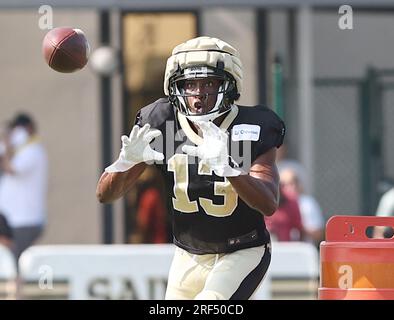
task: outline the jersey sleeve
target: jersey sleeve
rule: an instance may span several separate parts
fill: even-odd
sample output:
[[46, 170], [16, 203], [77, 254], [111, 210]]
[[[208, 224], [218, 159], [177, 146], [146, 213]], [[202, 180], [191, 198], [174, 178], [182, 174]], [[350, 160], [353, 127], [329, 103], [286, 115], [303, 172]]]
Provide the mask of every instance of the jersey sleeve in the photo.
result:
[[141, 127], [148, 123], [150, 124], [152, 128], [158, 128], [162, 126], [170, 117], [172, 110], [170, 103], [165, 99], [159, 99], [151, 104], [144, 107], [139, 110], [136, 115], [134, 125], [137, 125]]
[[142, 127], [146, 124], [151, 122], [149, 122], [149, 117], [148, 115], [143, 108], [139, 110], [136, 115], [134, 125], [139, 125], [137, 126]]
[[255, 151], [256, 149], [256, 157], [266, 152], [270, 149], [275, 147], [278, 148], [282, 145], [284, 138], [286, 129], [284, 123], [280, 117], [275, 113], [271, 110], [267, 109], [261, 128], [259, 139], [256, 144]]
[[144, 126], [142, 124], [141, 111], [140, 109], [137, 113], [137, 116], [136, 114], [134, 125], [138, 125], [140, 127]]

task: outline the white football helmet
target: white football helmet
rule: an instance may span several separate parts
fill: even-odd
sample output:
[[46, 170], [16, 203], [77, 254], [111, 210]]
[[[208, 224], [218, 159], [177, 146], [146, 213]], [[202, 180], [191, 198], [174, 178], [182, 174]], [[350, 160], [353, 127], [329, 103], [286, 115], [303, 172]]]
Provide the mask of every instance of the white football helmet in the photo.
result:
[[[235, 48], [220, 39], [203, 36], [189, 40], [175, 47], [167, 61], [164, 82], [164, 92], [178, 111], [193, 121], [211, 121], [231, 109], [233, 102], [239, 98], [242, 88], [242, 64], [240, 60], [239, 54]], [[189, 80], [212, 77], [222, 81], [218, 91], [216, 102], [212, 109], [203, 114], [200, 113], [196, 114], [191, 112], [187, 102], [187, 97], [193, 94], [186, 94], [183, 85], [185, 80]]]

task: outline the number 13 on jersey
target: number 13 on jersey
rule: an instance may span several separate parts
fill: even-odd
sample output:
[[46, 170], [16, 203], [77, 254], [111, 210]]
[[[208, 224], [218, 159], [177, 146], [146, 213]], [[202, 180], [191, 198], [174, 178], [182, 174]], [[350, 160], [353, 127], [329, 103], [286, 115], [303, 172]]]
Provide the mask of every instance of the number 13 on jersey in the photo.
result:
[[[238, 204], [238, 195], [233, 189], [230, 182], [225, 177], [223, 181], [214, 181], [214, 195], [220, 196], [224, 196], [223, 204], [220, 205], [214, 204], [212, 200], [203, 197], [199, 197], [198, 200], [191, 201], [187, 193], [189, 181], [188, 164], [188, 156], [185, 154], [174, 154], [168, 161], [168, 171], [173, 172], [174, 174], [174, 192], [175, 198], [172, 199], [174, 209], [184, 213], [195, 213], [199, 211], [198, 206], [199, 204], [207, 214], [216, 217], [223, 217], [231, 215], [234, 211]], [[200, 161], [198, 169], [198, 175], [213, 175], [209, 168], [204, 167]]]

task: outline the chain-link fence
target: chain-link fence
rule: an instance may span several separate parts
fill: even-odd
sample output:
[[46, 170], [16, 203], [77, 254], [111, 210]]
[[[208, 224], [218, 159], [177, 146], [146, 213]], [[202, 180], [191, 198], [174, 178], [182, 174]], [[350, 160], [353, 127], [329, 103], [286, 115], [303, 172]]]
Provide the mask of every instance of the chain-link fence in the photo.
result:
[[394, 185], [394, 127], [392, 123], [394, 119], [394, 70], [378, 70], [369, 68], [364, 79], [320, 79], [315, 81], [314, 95], [315, 119], [315, 171], [314, 176], [315, 188], [313, 192], [320, 204], [327, 218], [334, 214], [374, 215], [380, 197], [389, 187]]
[[360, 142], [359, 133], [360, 129], [359, 122], [359, 82], [351, 81], [345, 82], [337, 80], [329, 80], [327, 81], [316, 81], [314, 93], [315, 121], [315, 166], [314, 183], [315, 187], [314, 194], [318, 200], [327, 218], [334, 214], [352, 214], [361, 213], [361, 192], [360, 187], [361, 181]]
[[382, 147], [383, 155], [383, 162], [384, 178], [389, 182], [394, 183], [394, 121], [394, 72], [391, 78], [391, 83], [385, 81], [382, 86], [383, 90], [382, 95], [382, 107], [383, 129], [382, 127], [383, 135]]

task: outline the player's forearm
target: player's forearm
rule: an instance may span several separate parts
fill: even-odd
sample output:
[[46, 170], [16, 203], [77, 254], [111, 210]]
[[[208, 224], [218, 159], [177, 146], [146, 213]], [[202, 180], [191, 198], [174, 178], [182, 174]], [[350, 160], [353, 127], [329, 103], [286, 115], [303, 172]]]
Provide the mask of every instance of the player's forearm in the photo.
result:
[[227, 178], [230, 182], [237, 193], [241, 199], [247, 203], [250, 207], [255, 209], [267, 216], [271, 216], [277, 209], [278, 205], [278, 185], [272, 182], [263, 181], [259, 179], [249, 175], [242, 175], [237, 177], [229, 177]]
[[117, 199], [123, 195], [125, 187], [125, 182], [127, 175], [126, 173], [110, 173], [104, 172], [100, 178], [97, 187], [96, 191], [96, 195], [98, 199], [101, 203], [106, 203], [111, 202]]
[[100, 178], [97, 187], [96, 191], [96, 195], [98, 199], [101, 203], [107, 203], [116, 200], [122, 196], [133, 186], [135, 182], [146, 167], [146, 163], [141, 163], [136, 165], [132, 168], [125, 172], [120, 172], [110, 173], [104, 172]]

